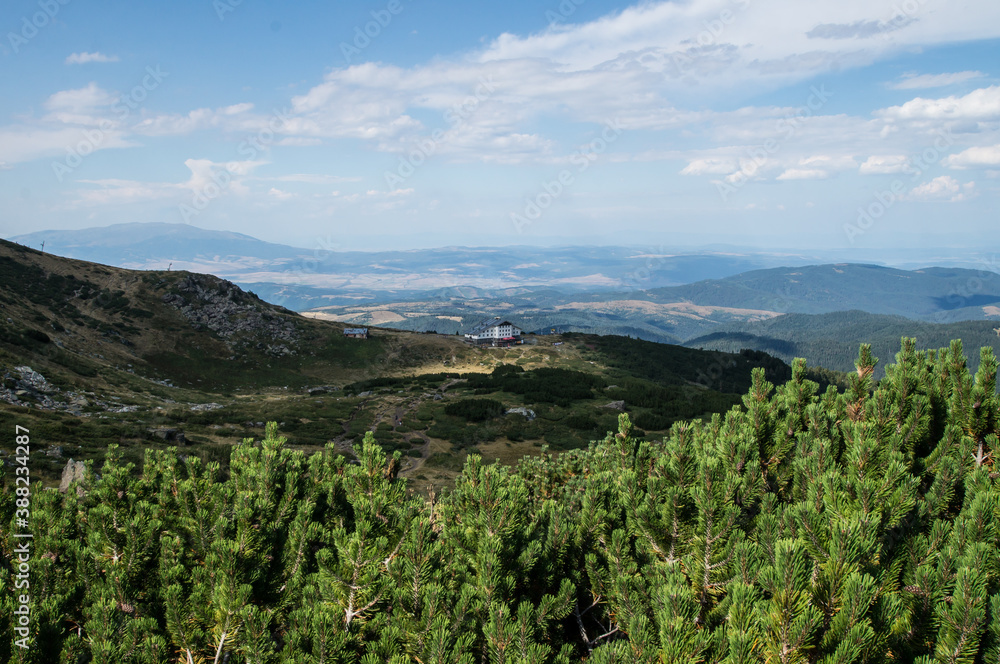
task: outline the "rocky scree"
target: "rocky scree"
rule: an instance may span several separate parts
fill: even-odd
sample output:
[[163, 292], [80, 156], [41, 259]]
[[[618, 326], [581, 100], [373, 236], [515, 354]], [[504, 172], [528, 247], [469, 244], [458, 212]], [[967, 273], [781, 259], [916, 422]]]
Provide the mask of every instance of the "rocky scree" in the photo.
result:
[[267, 310], [260, 300], [228, 281], [211, 279], [205, 277], [187, 276], [175, 285], [173, 291], [162, 296], [162, 302], [179, 310], [191, 323], [195, 329], [208, 329], [222, 339], [231, 351], [243, 351], [254, 348], [274, 357], [297, 354], [295, 348], [299, 340], [299, 332], [293, 323]]

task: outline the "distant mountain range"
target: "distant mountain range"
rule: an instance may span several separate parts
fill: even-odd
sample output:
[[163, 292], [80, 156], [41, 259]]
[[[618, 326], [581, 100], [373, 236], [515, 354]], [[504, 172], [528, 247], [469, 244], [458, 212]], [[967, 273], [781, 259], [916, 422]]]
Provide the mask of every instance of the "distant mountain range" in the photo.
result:
[[47, 253], [120, 267], [135, 269], [150, 269], [167, 266], [170, 262], [233, 258], [279, 260], [292, 260], [305, 251], [288, 246], [270, 243], [236, 232], [207, 230], [184, 224], [154, 223], [128, 223], [70, 231], [41, 231], [10, 238], [14, 242], [37, 249], [44, 243], [44, 249]]
[[[310, 314], [356, 324], [386, 324], [408, 329], [435, 329], [455, 332], [487, 314], [510, 316], [526, 328], [627, 335], [670, 343], [688, 343], [707, 334], [725, 331], [771, 338], [770, 329], [786, 319], [781, 314], [826, 314], [852, 310], [838, 321], [861, 320], [864, 314], [895, 317], [928, 323], [1000, 320], [1000, 274], [955, 268], [928, 268], [912, 271], [869, 265], [836, 264], [760, 270], [681, 286], [633, 292], [597, 292], [568, 294], [548, 289], [494, 292], [471, 289], [435, 292], [389, 302], [363, 302], [331, 304], [313, 309]], [[832, 319], [813, 318], [808, 324], [796, 323], [795, 334], [809, 336], [814, 327], [825, 328]], [[853, 333], [844, 338], [854, 347], [860, 339]]]
[[416, 294], [421, 298], [435, 297], [435, 292], [460, 287], [473, 287], [501, 294], [511, 288], [554, 289], [565, 292], [622, 290], [631, 291], [686, 284], [705, 279], [718, 279], [755, 269], [822, 262], [822, 256], [801, 253], [712, 251], [698, 252], [662, 247], [545, 247], [523, 246], [491, 247], [457, 247], [377, 252], [339, 251], [334, 244], [319, 241], [315, 248], [302, 248], [264, 242], [240, 233], [206, 230], [183, 224], [135, 223], [71, 231], [42, 231], [9, 238], [16, 243], [38, 249], [57, 255], [132, 269], [171, 269], [210, 273], [258, 291], [282, 305], [298, 310], [331, 303], [330, 298], [346, 297], [376, 300]]
[[50, 231], [15, 237], [19, 243], [36, 247], [45, 241], [44, 251], [122, 267], [197, 270], [229, 279], [268, 302], [320, 319], [417, 331], [460, 332], [486, 316], [506, 316], [528, 331], [606, 334], [734, 352], [744, 348], [767, 351], [787, 361], [799, 356], [834, 369], [849, 370], [859, 342], [872, 343], [877, 355], [887, 361], [897, 352], [900, 336], [916, 336], [921, 347], [935, 347], [953, 338], [965, 338], [973, 349], [1000, 341], [993, 330], [1000, 325], [1000, 274], [985, 260], [983, 269], [933, 266], [910, 270], [865, 263], [823, 263], [812, 256], [725, 252], [692, 254], [621, 247], [539, 247], [449, 248], [377, 252], [314, 251], [266, 242], [239, 233], [212, 231], [176, 224], [125, 224], [81, 231]]

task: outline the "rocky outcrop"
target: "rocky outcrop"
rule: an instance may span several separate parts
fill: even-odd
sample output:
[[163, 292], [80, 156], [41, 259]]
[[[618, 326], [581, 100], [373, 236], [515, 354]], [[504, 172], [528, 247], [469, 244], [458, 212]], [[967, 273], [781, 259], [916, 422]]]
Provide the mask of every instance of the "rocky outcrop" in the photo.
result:
[[17, 406], [31, 407], [35, 406], [51, 410], [70, 410], [70, 405], [65, 402], [58, 400], [59, 390], [53, 386], [39, 373], [27, 366], [19, 366], [10, 371], [5, 371], [0, 389], [0, 400]]
[[600, 407], [621, 411], [623, 411], [625, 407], [625, 402], [622, 400], [616, 400], [618, 401], [613, 401]]
[[157, 429], [149, 429], [148, 432], [166, 442], [175, 443], [179, 445], [187, 445], [188, 443], [185, 434], [181, 430], [174, 428], [159, 428]]
[[128, 405], [112, 402], [118, 398], [113, 397], [111, 403], [92, 397], [89, 401], [82, 393], [61, 390], [47, 381], [43, 375], [28, 366], [19, 366], [10, 371], [4, 371], [0, 385], [0, 400], [13, 405], [39, 409], [61, 411], [78, 416], [83, 415], [83, 408], [93, 406], [99, 407], [106, 412], [117, 413], [134, 412], [140, 408], [136, 405]]
[[534, 420], [536, 416], [535, 412], [533, 410], [522, 407], [514, 407], [506, 410], [505, 414], [518, 414], [522, 415], [529, 421]]
[[294, 348], [299, 338], [298, 330], [292, 322], [276, 314], [258, 299], [230, 282], [199, 275], [190, 275], [176, 284], [175, 291], [161, 296], [164, 303], [177, 309], [187, 318], [196, 329], [208, 329], [222, 339], [231, 350], [236, 351], [253, 347], [275, 357], [296, 354]]
[[[71, 458], [64, 467], [58, 491], [64, 494], [68, 490], [72, 483], [84, 480], [86, 469], [84, 461], [75, 461]], [[78, 485], [77, 490], [79, 495], [82, 495], [82, 490]]]
[[14, 370], [20, 373], [20, 377], [19, 385], [21, 389], [34, 391], [47, 394], [56, 391], [41, 374], [33, 370], [28, 366], [17, 366]]
[[203, 412], [215, 410], [220, 409], [225, 407], [224, 404], [215, 403], [214, 401], [209, 403], [199, 404], [194, 404], [190, 406], [190, 410], [196, 412]]

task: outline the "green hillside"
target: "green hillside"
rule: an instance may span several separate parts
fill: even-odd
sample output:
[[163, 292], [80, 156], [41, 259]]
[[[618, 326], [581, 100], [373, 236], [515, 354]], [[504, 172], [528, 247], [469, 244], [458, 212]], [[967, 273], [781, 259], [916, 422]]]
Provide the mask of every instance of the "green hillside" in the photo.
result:
[[1000, 305], [1000, 276], [996, 272], [953, 268], [929, 268], [909, 271], [873, 265], [849, 264], [833, 264], [749, 271], [722, 279], [701, 281], [683, 286], [653, 289], [646, 292], [646, 296], [656, 302], [688, 301], [703, 305], [750, 308], [781, 312], [818, 314], [855, 309], [873, 313], [905, 316], [909, 318], [942, 323], [984, 317], [983, 307]]
[[[735, 352], [745, 349], [764, 351], [789, 363], [796, 357], [806, 358], [810, 365], [845, 371], [853, 371], [852, 350], [860, 340], [871, 345], [874, 355], [890, 361], [898, 350], [900, 337], [914, 337], [925, 349], [946, 347], [952, 339], [959, 339], [973, 347], [989, 346], [1000, 354], [1000, 338], [994, 330], [998, 325], [997, 321], [966, 321], [943, 324], [928, 323], [900, 317], [872, 314], [861, 311], [844, 311], [819, 315], [789, 314], [758, 322], [722, 326], [718, 331], [688, 340], [685, 345], [689, 347]], [[970, 370], [978, 369], [978, 357], [970, 357]], [[881, 377], [882, 369], [877, 369], [876, 377]]]
[[[52, 256], [0, 240], [0, 305], [4, 314], [0, 337], [22, 361], [32, 361], [58, 374], [81, 372], [85, 375], [107, 367], [132, 375], [133, 391], [146, 391], [140, 377], [214, 392], [281, 386], [296, 387], [396, 370], [447, 354], [432, 342], [420, 340], [406, 354], [398, 351], [406, 344], [391, 334], [377, 335], [368, 343], [356, 343], [340, 334], [344, 326], [312, 320], [262, 300], [217, 277], [186, 272], [132, 271]], [[100, 378], [111, 378], [102, 371]]]

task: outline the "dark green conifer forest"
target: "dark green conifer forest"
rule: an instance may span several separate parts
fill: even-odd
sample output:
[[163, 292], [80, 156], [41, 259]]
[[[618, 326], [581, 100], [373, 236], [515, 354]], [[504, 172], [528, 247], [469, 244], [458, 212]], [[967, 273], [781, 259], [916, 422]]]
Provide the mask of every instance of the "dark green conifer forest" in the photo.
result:
[[311, 456], [287, 449], [272, 423], [264, 440], [234, 446], [229, 470], [169, 451], [148, 452], [143, 469], [131, 468], [110, 445], [104, 466], [64, 494], [32, 486], [31, 648], [14, 647], [14, 493], [11, 480], [0, 494], [0, 662], [327, 664], [332, 662], [450, 664], [573, 662], [612, 663], [1000, 663], [1000, 485], [994, 463], [998, 445], [997, 359], [983, 348], [976, 376], [969, 375], [960, 341], [938, 351], [921, 351], [907, 338], [883, 380], [874, 383], [875, 357], [862, 345], [847, 391], [819, 390], [796, 359], [790, 380], [775, 387], [758, 368], [740, 406], [706, 421], [676, 422], [663, 440], [637, 440], [624, 413], [617, 431], [581, 450], [527, 457], [511, 469], [471, 455], [454, 488], [427, 499], [409, 494], [405, 480], [396, 477], [400, 452], [388, 457], [369, 434], [354, 464], [332, 451]]

